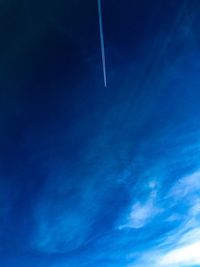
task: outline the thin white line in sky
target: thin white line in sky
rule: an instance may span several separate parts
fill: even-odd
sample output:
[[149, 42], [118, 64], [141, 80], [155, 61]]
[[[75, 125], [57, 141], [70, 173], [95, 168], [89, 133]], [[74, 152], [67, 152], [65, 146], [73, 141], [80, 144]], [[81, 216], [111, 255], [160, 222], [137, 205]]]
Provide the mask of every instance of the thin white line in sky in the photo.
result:
[[105, 55], [105, 48], [104, 41], [103, 28], [102, 13], [101, 4], [101, 0], [98, 0], [98, 7], [99, 21], [100, 35], [101, 47], [102, 63], [103, 70], [104, 84], [106, 88], [107, 85], [106, 68]]

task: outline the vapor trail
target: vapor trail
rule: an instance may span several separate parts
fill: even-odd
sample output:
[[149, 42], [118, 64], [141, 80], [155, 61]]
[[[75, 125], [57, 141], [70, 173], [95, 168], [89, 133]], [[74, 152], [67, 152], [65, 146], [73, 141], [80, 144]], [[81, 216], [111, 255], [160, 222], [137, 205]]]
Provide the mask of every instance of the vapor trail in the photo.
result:
[[107, 85], [106, 71], [105, 54], [104, 37], [103, 32], [103, 28], [102, 15], [101, 4], [101, 0], [98, 0], [98, 7], [99, 21], [100, 35], [101, 47], [102, 63], [103, 68], [104, 84], [106, 88]]

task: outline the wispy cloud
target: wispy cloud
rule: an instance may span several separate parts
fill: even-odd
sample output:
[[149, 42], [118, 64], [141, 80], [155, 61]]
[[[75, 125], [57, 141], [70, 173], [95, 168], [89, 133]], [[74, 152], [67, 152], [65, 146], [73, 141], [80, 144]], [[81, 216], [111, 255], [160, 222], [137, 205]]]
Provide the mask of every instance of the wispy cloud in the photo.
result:
[[[138, 202], [133, 204], [133, 205], [131, 208], [131, 210], [126, 219], [126, 223], [119, 226], [118, 229], [121, 230], [125, 228], [131, 228], [138, 229], [143, 227], [148, 224], [151, 220], [158, 212], [158, 208], [157, 208], [154, 200], [155, 196], [154, 193], [152, 193], [149, 199], [144, 203]], [[153, 184], [150, 185], [153, 186]]]
[[200, 242], [197, 242], [192, 244], [178, 248], [172, 251], [171, 251], [161, 258], [162, 259], [158, 262], [159, 264], [159, 266], [184, 266], [200, 264], [200, 257], [199, 253], [200, 249]]
[[159, 258], [157, 262], [158, 266], [184, 266], [200, 264], [200, 253], [199, 255], [200, 247], [200, 225], [199, 228], [195, 228], [192, 230], [187, 232], [182, 236], [178, 242], [178, 244], [174, 244], [170, 250], [158, 258]]
[[182, 198], [188, 195], [189, 194], [193, 193], [198, 192], [200, 191], [200, 172], [199, 170], [189, 175], [184, 177], [178, 180], [171, 190], [170, 193], [170, 195], [178, 198]]
[[[159, 266], [182, 267], [187, 266], [200, 265], [200, 257], [199, 253], [200, 249], [200, 226], [193, 229], [185, 229], [189, 226], [186, 226], [182, 233], [179, 237], [178, 236], [176, 242], [174, 237], [173, 243], [171, 238], [167, 239], [162, 242], [158, 246], [151, 250], [147, 250], [137, 257], [137, 259], [134, 264], [127, 265], [130, 267], [150, 266], [155, 267]], [[177, 233], [177, 237], [178, 235], [181, 233]], [[176, 236], [176, 233], [173, 234]], [[171, 239], [171, 242], [168, 241]], [[133, 256], [134, 258], [134, 253]]]
[[[151, 266], [155, 267], [159, 266], [182, 267], [187, 266], [200, 265], [200, 258], [199, 254], [200, 248], [200, 228], [199, 217], [200, 213], [199, 194], [198, 194], [200, 187], [200, 172], [198, 170], [188, 175], [184, 176], [179, 179], [163, 199], [166, 204], [166, 210], [162, 209], [161, 215], [163, 219], [161, 222], [163, 226], [175, 223], [173, 229], [167, 233], [163, 234], [163, 237], [157, 242], [155, 246], [150, 247], [142, 251], [141, 255], [137, 256], [137, 258], [133, 252], [132, 258], [136, 260], [134, 264], [130, 264], [131, 267], [136, 266]], [[143, 226], [151, 217], [151, 207], [145, 206], [145, 209], [140, 209], [142, 218], [141, 225]], [[184, 215], [180, 213], [183, 208], [184, 210]], [[171, 202], [173, 203], [173, 205], [167, 204]], [[185, 198], [188, 201], [184, 201]]]

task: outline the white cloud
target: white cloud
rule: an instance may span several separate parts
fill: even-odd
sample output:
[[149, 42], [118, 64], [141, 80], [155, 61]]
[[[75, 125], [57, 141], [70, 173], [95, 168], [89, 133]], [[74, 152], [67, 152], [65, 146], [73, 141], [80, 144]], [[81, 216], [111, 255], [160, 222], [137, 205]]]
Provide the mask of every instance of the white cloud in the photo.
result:
[[195, 199], [193, 199], [192, 207], [191, 208], [190, 213], [192, 217], [195, 217], [200, 215], [200, 201]]
[[200, 190], [200, 171], [197, 171], [192, 174], [184, 177], [178, 180], [179, 181], [175, 184], [170, 193], [170, 196], [178, 197], [182, 198], [191, 193], [193, 193], [199, 190]]
[[[155, 267], [159, 267], [157, 266], [163, 267], [167, 266], [168, 267], [183, 267], [187, 266], [200, 265], [200, 229], [199, 225], [194, 226], [193, 224], [188, 223], [183, 229], [179, 229], [176, 233], [173, 234], [174, 238], [169, 237], [169, 239], [163, 240], [158, 247], [148, 251], [146, 251], [142, 254], [140, 256], [137, 263], [129, 266], [130, 267], [150, 266]], [[134, 258], [134, 253], [133, 256]]]
[[146, 202], [143, 203], [139, 201], [133, 204], [124, 223], [119, 226], [118, 225], [118, 230], [121, 230], [127, 228], [139, 229], [145, 227], [153, 218], [157, 213], [161, 211], [161, 210], [162, 209], [157, 206], [157, 190], [158, 184], [156, 181], [152, 180], [147, 184], [150, 191], [149, 193], [149, 197]]
[[[138, 229], [146, 226], [158, 212], [162, 212], [165, 219], [165, 223], [178, 222], [182, 218], [182, 223], [177, 225], [176, 229], [165, 234], [156, 247], [144, 251], [140, 255], [130, 254], [130, 258], [133, 258], [134, 264], [129, 266], [133, 266], [137, 267], [144, 266], [160, 267], [164, 266], [177, 267], [193, 266], [200, 265], [200, 225], [199, 221], [200, 209], [199, 199], [200, 187], [200, 169], [191, 174], [181, 177], [175, 184], [167, 195], [162, 199], [162, 203], [166, 203], [166, 210], [159, 206], [160, 195], [156, 192], [158, 191], [156, 183], [153, 181], [149, 183], [149, 188], [152, 190], [149, 199], [144, 203], [137, 202], [133, 205], [126, 224], [122, 225], [121, 228], [131, 228]], [[184, 216], [182, 215], [183, 207], [185, 207], [185, 211]], [[169, 211], [165, 216], [165, 210]], [[167, 204], [172, 202], [172, 206]], [[179, 204], [181, 208], [179, 214], [179, 208]], [[169, 217], [169, 212], [171, 210], [171, 214]]]
[[[200, 239], [200, 227], [196, 226], [196, 227], [194, 226], [193, 228], [189, 228], [187, 232], [187, 230], [185, 230], [183, 235], [180, 238], [178, 244], [181, 245], [186, 245], [198, 242]], [[193, 222], [189, 223], [188, 223], [187, 227], [189, 227], [195, 224], [193, 223], [195, 222], [191, 223]]]
[[144, 205], [137, 204], [133, 206], [130, 216], [129, 221], [129, 226], [132, 228], [140, 228], [144, 226], [148, 221], [151, 217], [154, 212], [153, 205], [151, 202]]
[[180, 247], [171, 251], [162, 257], [161, 258], [158, 262], [158, 266], [185, 266], [189, 264], [192, 265], [196, 264], [200, 264], [200, 241], [184, 246]]
[[133, 228], [138, 229], [144, 227], [157, 212], [157, 210], [154, 206], [153, 200], [151, 198], [149, 201], [144, 204], [137, 203], [133, 205], [133, 206], [127, 220], [129, 221], [125, 224], [120, 226], [119, 227], [120, 230], [124, 228]]

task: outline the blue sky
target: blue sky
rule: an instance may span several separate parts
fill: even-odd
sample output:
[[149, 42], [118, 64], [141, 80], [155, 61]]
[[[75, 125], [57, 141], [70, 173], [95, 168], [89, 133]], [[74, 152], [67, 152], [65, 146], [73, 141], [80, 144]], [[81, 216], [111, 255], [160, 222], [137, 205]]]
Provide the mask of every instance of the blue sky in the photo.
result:
[[104, 88], [100, 51], [97, 4], [95, 1], [82, 2], [80, 1], [68, 2], [60, 0], [56, 3], [43, 1], [17, 2], [11, 1], [1, 1], [1, 34], [2, 38], [0, 53], [0, 130], [0, 266], [5, 267], [78, 267], [102, 266], [109, 267], [200, 267], [200, 166], [199, 162], [200, 152], [200, 98], [199, 81], [200, 62], [199, 15], [200, 1], [150, 1], [102, 1], [104, 20], [108, 87]]

